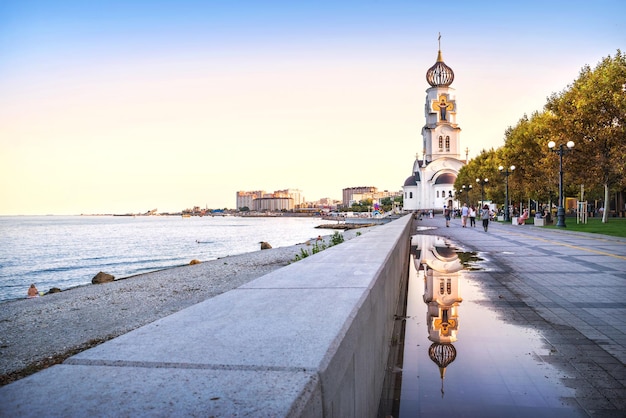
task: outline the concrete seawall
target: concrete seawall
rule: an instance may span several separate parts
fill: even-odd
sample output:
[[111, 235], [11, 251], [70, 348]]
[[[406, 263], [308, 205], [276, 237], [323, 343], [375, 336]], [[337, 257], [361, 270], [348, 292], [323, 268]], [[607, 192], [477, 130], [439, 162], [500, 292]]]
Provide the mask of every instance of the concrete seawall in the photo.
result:
[[356, 238], [268, 274], [241, 287], [195, 305], [70, 358], [64, 363], [0, 388], [0, 416], [173, 416], [376, 417], [400, 290], [408, 275], [411, 216], [405, 216]]

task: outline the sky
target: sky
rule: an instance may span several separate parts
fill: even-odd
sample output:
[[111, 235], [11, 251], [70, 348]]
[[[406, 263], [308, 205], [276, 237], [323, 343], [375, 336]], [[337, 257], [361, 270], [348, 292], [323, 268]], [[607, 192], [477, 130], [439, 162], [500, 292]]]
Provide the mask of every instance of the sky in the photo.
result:
[[626, 3], [622, 0], [505, 2], [456, 0], [442, 1], [190, 1], [62, 1], [0, 0], [0, 215], [140, 213], [157, 208], [159, 212], [177, 212], [189, 207], [236, 208], [236, 191], [300, 189], [308, 202], [328, 197], [340, 200], [345, 187], [374, 186], [380, 190], [399, 191], [411, 172], [416, 153], [421, 155], [427, 70], [436, 62], [439, 32], [444, 62], [454, 70], [458, 123], [461, 128], [461, 145], [473, 158], [483, 150], [503, 146], [505, 130], [525, 115], [542, 110], [548, 96], [571, 85], [584, 65], [594, 66], [602, 59], [626, 48]]

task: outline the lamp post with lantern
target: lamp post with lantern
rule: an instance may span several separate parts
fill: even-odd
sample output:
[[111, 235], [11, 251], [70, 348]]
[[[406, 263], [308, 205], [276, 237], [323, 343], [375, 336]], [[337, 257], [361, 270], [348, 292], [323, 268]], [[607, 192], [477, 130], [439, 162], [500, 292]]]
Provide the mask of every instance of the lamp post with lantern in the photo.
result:
[[462, 191], [465, 195], [465, 201], [468, 206], [469, 204], [469, 193], [472, 189], [472, 185], [467, 185], [469, 186], [463, 185], [462, 186]]
[[480, 208], [482, 208], [484, 204], [484, 187], [488, 182], [488, 178], [480, 179], [481, 178], [476, 178], [476, 182], [481, 185], [481, 201]]
[[556, 226], [566, 228], [565, 219], [564, 199], [563, 188], [563, 155], [571, 151], [574, 146], [575, 145], [573, 141], [568, 141], [565, 148], [565, 144], [560, 144], [557, 149], [555, 141], [550, 141], [548, 144], [550, 151], [554, 152], [560, 157], [559, 174], [559, 198], [557, 210], [557, 221]]
[[504, 219], [506, 222], [510, 221], [509, 212], [509, 202], [508, 181], [508, 177], [512, 174], [515, 169], [515, 165], [511, 165], [510, 167], [505, 169], [503, 166], [499, 166], [498, 168], [500, 172], [504, 175], [506, 180], [505, 187], [505, 206]]

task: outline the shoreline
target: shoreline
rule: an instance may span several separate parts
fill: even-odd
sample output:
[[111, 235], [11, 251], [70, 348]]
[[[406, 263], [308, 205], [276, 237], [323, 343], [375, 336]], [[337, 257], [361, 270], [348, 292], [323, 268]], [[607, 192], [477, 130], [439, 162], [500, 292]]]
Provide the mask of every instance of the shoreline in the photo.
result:
[[[88, 286], [94, 285], [90, 282], [86, 282], [81, 284], [76, 284], [65, 288], [51, 287], [46, 290], [42, 290], [45, 288], [39, 288], [38, 290], [40, 294], [37, 298], [54, 294], [61, 293]], [[153, 270], [138, 272], [122, 277], [116, 277], [114, 281], [124, 280], [147, 274], [157, 273], [163, 271], [188, 266], [192, 259], [188, 259], [190, 260], [182, 264], [171, 265]], [[317, 229], [333, 229], [344, 234], [346, 230], [357, 229], [355, 228], [344, 228], [343, 225], [333, 226], [327, 224], [314, 227]], [[205, 261], [201, 261], [201, 263], [213, 262], [221, 259], [254, 253], [261, 250], [252, 251], [227, 255]], [[26, 299], [26, 289], [23, 296], [7, 299], [0, 299], [0, 307], [6, 305], [4, 304], [23, 300]], [[284, 247], [275, 247], [278, 248], [285, 248], [306, 245], [314, 238], [310, 238], [309, 240], [303, 243], [298, 243]], [[370, 224], [365, 225], [359, 225], [358, 228], [368, 228], [376, 225]], [[112, 215], [77, 215], [80, 216], [114, 216]], [[60, 292], [49, 292], [55, 288], [60, 289]], [[162, 215], [153, 215], [157, 217]], [[328, 233], [326, 231], [322, 233]], [[345, 239], [349, 239], [347, 236]]]
[[[238, 287], [295, 261], [295, 256], [315, 244], [315, 238], [304, 243], [230, 256], [191, 265], [185, 265], [127, 277], [103, 284], [89, 284], [70, 288], [64, 291], [30, 299], [25, 298], [1, 302], [0, 313], [0, 387], [63, 361], [73, 355], [200, 302]], [[346, 241], [357, 236], [357, 231], [350, 230], [342, 233]], [[328, 246], [331, 236], [324, 236], [323, 240]], [[366, 232], [370, 228], [364, 228], [360, 230]]]

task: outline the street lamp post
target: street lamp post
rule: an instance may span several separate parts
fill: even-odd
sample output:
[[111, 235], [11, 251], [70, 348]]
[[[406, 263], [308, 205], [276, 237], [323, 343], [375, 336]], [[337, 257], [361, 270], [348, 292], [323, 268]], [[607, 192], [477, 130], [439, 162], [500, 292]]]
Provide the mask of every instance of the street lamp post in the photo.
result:
[[481, 201], [480, 208], [481, 206], [481, 209], [484, 204], [484, 185], [488, 183], [488, 179], [486, 178], [481, 180], [480, 178], [476, 178], [476, 182], [481, 185]]
[[557, 211], [557, 221], [556, 226], [566, 228], [565, 219], [564, 199], [563, 190], [563, 155], [571, 151], [574, 146], [575, 145], [573, 141], [568, 141], [566, 145], [568, 147], [564, 149], [564, 144], [560, 144], [557, 149], [555, 147], [556, 145], [554, 141], [550, 141], [548, 144], [550, 151], [554, 152], [559, 155], [560, 159], [559, 174], [559, 199]]
[[[463, 185], [462, 187], [466, 194], [465, 193], [466, 199], [466, 203], [469, 207], [469, 193], [472, 189], [472, 185], [467, 185], [469, 186]], [[466, 189], [467, 186], [467, 191]]]
[[510, 167], [506, 169], [503, 166], [499, 166], [499, 171], [504, 175], [506, 180], [505, 187], [505, 208], [504, 219], [507, 223], [510, 220], [509, 215], [509, 200], [508, 183], [508, 179], [509, 175], [511, 175], [515, 169], [515, 165], [511, 165]]

